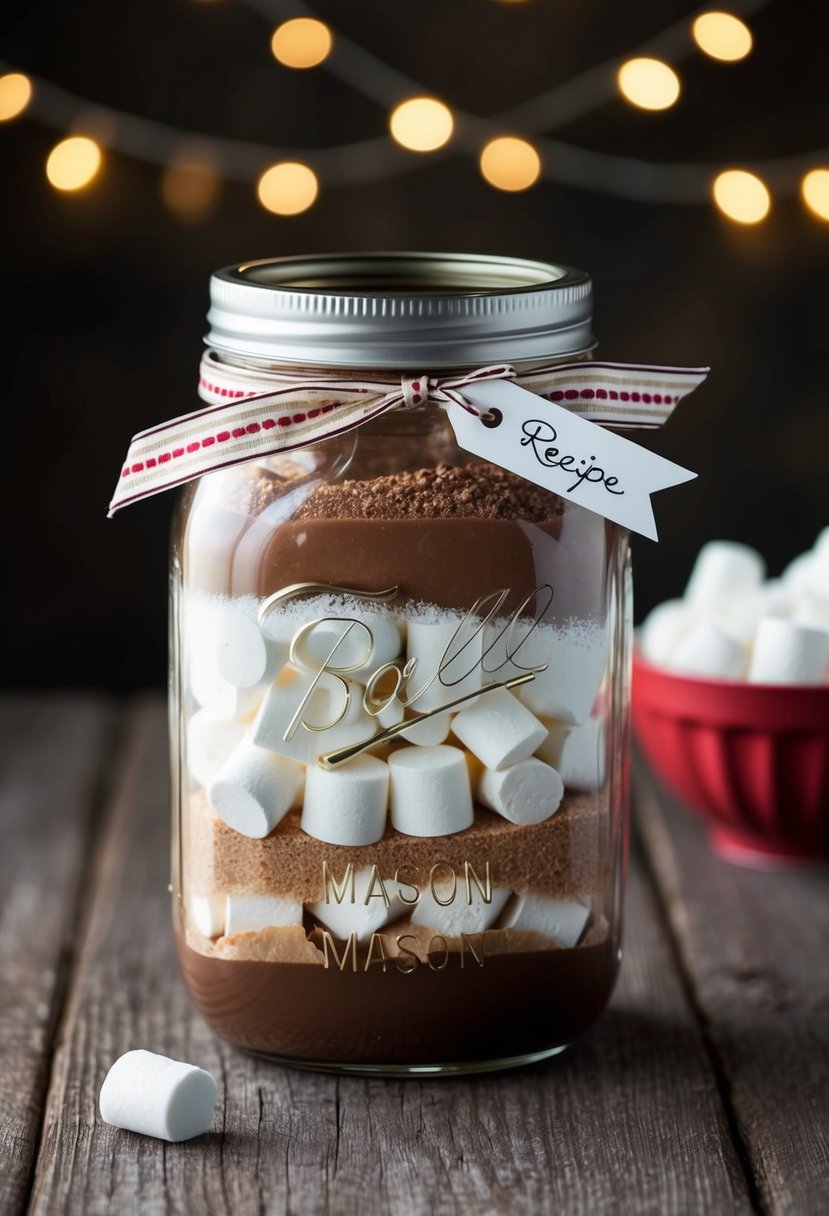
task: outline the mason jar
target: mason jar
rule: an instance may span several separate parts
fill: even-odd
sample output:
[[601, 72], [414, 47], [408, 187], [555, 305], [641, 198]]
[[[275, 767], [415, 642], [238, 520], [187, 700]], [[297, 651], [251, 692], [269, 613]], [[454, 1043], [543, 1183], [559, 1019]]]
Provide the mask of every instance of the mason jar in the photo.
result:
[[[272, 399], [270, 424], [299, 430], [288, 449], [211, 472], [181, 489], [172, 542], [171, 709], [175, 800], [173, 878], [175, 929], [182, 977], [203, 1018], [227, 1041], [284, 1062], [311, 1068], [392, 1074], [488, 1070], [538, 1060], [564, 1050], [605, 1008], [618, 970], [628, 796], [627, 748], [631, 611], [628, 535], [624, 527], [458, 446], [439, 388], [484, 365], [504, 362], [520, 373], [590, 357], [591, 280], [572, 268], [489, 256], [404, 254], [274, 259], [215, 273], [202, 389], [207, 401]], [[340, 402], [373, 398], [402, 383], [400, 403], [357, 424], [339, 421]]]

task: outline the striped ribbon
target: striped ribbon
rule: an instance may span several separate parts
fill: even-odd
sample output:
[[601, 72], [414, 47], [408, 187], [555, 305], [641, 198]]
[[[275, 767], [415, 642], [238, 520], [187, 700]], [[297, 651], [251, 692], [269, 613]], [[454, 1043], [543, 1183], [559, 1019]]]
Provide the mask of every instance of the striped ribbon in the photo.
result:
[[109, 510], [110, 517], [125, 506], [225, 467], [316, 443], [351, 430], [389, 410], [415, 408], [427, 402], [445, 405], [452, 402], [477, 415], [481, 413], [463, 396], [463, 388], [482, 381], [506, 379], [593, 422], [609, 428], [656, 428], [664, 423], [680, 400], [701, 383], [709, 370], [594, 362], [561, 363], [518, 373], [508, 365], [496, 365], [449, 376], [415, 375], [390, 378], [329, 377], [224, 364], [216, 351], [207, 351], [202, 359], [198, 392], [206, 407], [142, 431], [132, 439]]

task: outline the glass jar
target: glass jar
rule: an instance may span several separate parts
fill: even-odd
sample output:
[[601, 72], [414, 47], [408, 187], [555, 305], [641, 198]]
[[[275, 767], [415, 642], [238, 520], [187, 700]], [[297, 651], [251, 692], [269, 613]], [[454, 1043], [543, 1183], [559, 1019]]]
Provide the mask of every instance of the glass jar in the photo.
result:
[[[175, 805], [173, 884], [177, 947], [185, 985], [211, 1027], [239, 1046], [304, 1067], [389, 1074], [485, 1070], [538, 1060], [562, 1050], [597, 1017], [609, 999], [618, 967], [627, 791], [627, 738], [631, 594], [626, 530], [459, 448], [442, 405], [412, 398], [405, 405], [323, 441], [211, 473], [181, 490], [173, 537], [171, 676]], [[211, 343], [215, 368], [256, 375], [262, 393], [271, 375], [376, 380], [472, 368], [499, 358], [519, 368], [587, 357], [591, 348], [589, 279], [577, 271], [508, 259], [414, 254], [280, 260], [222, 271], [212, 279]]]

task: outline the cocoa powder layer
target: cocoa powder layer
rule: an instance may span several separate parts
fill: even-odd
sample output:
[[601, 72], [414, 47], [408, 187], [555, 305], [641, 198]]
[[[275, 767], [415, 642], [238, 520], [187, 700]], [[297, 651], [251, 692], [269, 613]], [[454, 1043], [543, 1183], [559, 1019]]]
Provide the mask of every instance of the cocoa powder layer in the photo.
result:
[[323, 899], [323, 860], [339, 880], [350, 863], [356, 871], [376, 864], [381, 878], [392, 880], [399, 868], [401, 881], [427, 884], [432, 865], [447, 861], [463, 883], [464, 863], [468, 862], [483, 881], [489, 861], [492, 885], [519, 891], [530, 889], [562, 899], [572, 899], [604, 888], [605, 841], [602, 826], [605, 820], [595, 794], [567, 793], [553, 818], [536, 825], [518, 826], [477, 805], [474, 825], [462, 833], [441, 837], [411, 837], [390, 828], [377, 844], [359, 847], [330, 846], [301, 831], [299, 811], [289, 812], [265, 840], [253, 840], [233, 831], [214, 814], [205, 793], [198, 790], [188, 801], [183, 824], [187, 890], [193, 894], [272, 894], [307, 904]]

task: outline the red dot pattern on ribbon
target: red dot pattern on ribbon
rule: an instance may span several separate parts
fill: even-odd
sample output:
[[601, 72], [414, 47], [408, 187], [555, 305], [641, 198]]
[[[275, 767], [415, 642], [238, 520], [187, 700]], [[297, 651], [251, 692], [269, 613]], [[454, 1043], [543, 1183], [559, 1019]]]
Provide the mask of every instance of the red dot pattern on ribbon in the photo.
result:
[[680, 395], [620, 390], [597, 389], [570, 390], [555, 390], [546, 394], [547, 398], [554, 402], [579, 400], [609, 400], [636, 403], [664, 405], [678, 404], [680, 400]]

